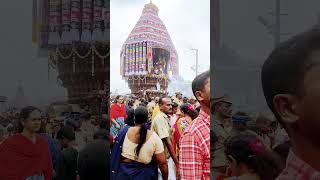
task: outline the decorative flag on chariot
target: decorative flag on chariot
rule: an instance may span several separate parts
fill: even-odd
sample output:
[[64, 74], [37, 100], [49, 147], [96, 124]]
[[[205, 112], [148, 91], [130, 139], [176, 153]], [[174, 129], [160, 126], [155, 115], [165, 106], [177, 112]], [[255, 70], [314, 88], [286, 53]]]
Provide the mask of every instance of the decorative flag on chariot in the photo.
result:
[[132, 74], [131, 73], [131, 55], [132, 57], [131, 52], [131, 45], [127, 45], [128, 47], [128, 60], [127, 58], [128, 66], [128, 75]]
[[147, 65], [147, 57], [146, 59], [147, 55], [147, 42], [144, 42], [143, 45], [143, 61], [142, 59], [143, 63], [142, 67], [143, 69], [143, 74], [146, 74], [147, 70], [146, 63]]
[[56, 45], [60, 43], [59, 26], [60, 28], [61, 18], [61, 7], [60, 0], [50, 0], [49, 7], [49, 35], [48, 44], [51, 45]]
[[110, 38], [110, 11], [109, 12], [110, 6], [110, 2], [109, 0], [105, 0], [104, 5], [103, 13], [104, 27], [104, 41], [109, 42]]
[[104, 5], [102, 0], [94, 0], [94, 4], [93, 21], [93, 27], [92, 40], [95, 41], [101, 41], [103, 38], [103, 32], [102, 32], [104, 24], [103, 21], [103, 7]]
[[133, 53], [134, 46], [132, 43], [130, 46], [130, 59], [129, 63], [130, 63], [129, 67], [130, 67], [129, 71], [129, 75], [132, 75], [133, 73], [133, 67], [134, 63], [133, 65], [134, 61], [134, 51]]
[[80, 37], [80, 20], [81, 16], [80, 9], [80, 0], [71, 0], [71, 20], [70, 24], [71, 28], [70, 33], [72, 41], [79, 41]]
[[71, 44], [72, 42], [71, 36], [70, 33], [70, 27], [71, 9], [71, 0], [63, 0], [62, 3], [62, 29], [61, 40], [63, 44]]
[[134, 68], [134, 74], [137, 75], [139, 71], [139, 66], [138, 68], [139, 62], [139, 43], [136, 43], [135, 46], [135, 50], [134, 48], [135, 53], [135, 57]]
[[152, 52], [152, 48], [148, 43], [149, 46], [147, 48], [147, 54], [148, 68], [149, 73], [151, 73], [151, 71], [153, 67], [153, 61], [152, 63], [153, 56]]
[[139, 43], [139, 74], [142, 75], [143, 73], [143, 42]]
[[124, 68], [125, 72], [125, 76], [128, 76], [129, 70], [129, 49], [128, 45], [125, 45], [125, 58], [124, 56], [125, 60], [124, 58], [125, 64], [125, 70]]
[[49, 23], [48, 25], [49, 9], [49, 0], [33, 0], [33, 11], [32, 16], [33, 20], [32, 29], [32, 42], [34, 43], [38, 43], [38, 45], [40, 48], [45, 47], [47, 47], [48, 43], [48, 31]]
[[92, 39], [91, 34], [91, 30], [92, 20], [91, 22], [92, 16], [92, 0], [83, 0], [82, 3], [82, 26], [81, 41], [83, 42], [87, 42], [87, 43], [91, 42]]

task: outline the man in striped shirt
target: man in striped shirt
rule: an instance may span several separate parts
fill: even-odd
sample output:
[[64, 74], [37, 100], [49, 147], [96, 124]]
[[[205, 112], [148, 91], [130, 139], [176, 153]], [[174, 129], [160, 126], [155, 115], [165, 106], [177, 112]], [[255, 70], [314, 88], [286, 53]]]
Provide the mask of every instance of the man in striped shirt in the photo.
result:
[[267, 104], [272, 111], [279, 122], [287, 132], [290, 138], [290, 151], [287, 159], [285, 168], [275, 180], [320, 180], [320, 160], [319, 156], [320, 152], [320, 113], [319, 109], [320, 95], [320, 32], [320, 28], [316, 27], [315, 28], [299, 34], [280, 44], [275, 48], [264, 63], [262, 67], [261, 75], [262, 87]]
[[181, 180], [210, 180], [210, 114], [210, 71], [206, 71], [195, 78], [192, 83], [192, 88], [194, 95], [197, 99], [201, 105], [201, 109], [198, 117], [188, 126], [183, 135], [182, 139], [180, 143], [180, 152], [179, 163]]

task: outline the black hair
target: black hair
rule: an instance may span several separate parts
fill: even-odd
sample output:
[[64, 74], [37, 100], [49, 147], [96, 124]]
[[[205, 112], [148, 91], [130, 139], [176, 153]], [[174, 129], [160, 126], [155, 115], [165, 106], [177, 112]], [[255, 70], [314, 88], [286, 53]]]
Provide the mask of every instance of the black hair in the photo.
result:
[[46, 126], [47, 126], [47, 122], [46, 122], [42, 120], [41, 121], [40, 129], [36, 132], [38, 133], [41, 134], [43, 134], [47, 133]]
[[99, 128], [102, 129], [110, 129], [106, 126], [108, 126], [109, 118], [105, 119], [102, 119], [99, 123]]
[[186, 97], [183, 98], [183, 103], [188, 103], [188, 98]]
[[63, 139], [65, 138], [71, 141], [74, 140], [75, 140], [75, 135], [74, 128], [72, 126], [68, 125], [64, 125], [58, 132], [57, 135], [57, 139]]
[[124, 97], [121, 95], [117, 95], [115, 99], [116, 103], [120, 97]]
[[23, 108], [22, 108], [19, 114], [20, 118], [19, 122], [18, 120], [18, 125], [17, 130], [18, 132], [22, 132], [24, 127], [23, 126], [22, 121], [26, 120], [30, 115], [33, 111], [37, 111], [41, 112], [39, 108], [32, 106], [27, 106]]
[[128, 105], [129, 107], [133, 107], [134, 104], [134, 100], [131, 99], [128, 101]]
[[147, 136], [147, 131], [148, 131], [146, 127], [145, 128], [145, 124], [148, 120], [148, 112], [146, 107], [140, 106], [136, 108], [134, 112], [134, 121], [136, 125], [141, 125], [141, 127], [139, 131], [139, 136], [138, 145], [135, 150], [137, 156], [138, 158], [141, 149], [146, 140]]
[[172, 105], [173, 108], [180, 106], [175, 102], [173, 102]]
[[203, 89], [204, 87], [209, 77], [210, 79], [210, 70], [206, 71], [195, 77], [195, 78], [192, 82], [192, 90], [195, 97], [197, 98], [195, 93], [198, 91], [204, 90]]
[[140, 101], [143, 102], [147, 102], [145, 98], [141, 98]]
[[196, 107], [196, 111], [200, 112], [201, 108], [201, 106], [197, 106], [199, 107]]
[[110, 171], [107, 169], [110, 169], [110, 156], [107, 152], [111, 151], [110, 150], [110, 149], [108, 141], [98, 139], [100, 140], [97, 140], [92, 143], [88, 144], [79, 152], [78, 156], [77, 167], [79, 174], [81, 180], [103, 180], [110, 179]]
[[24, 120], [28, 118], [31, 113], [36, 110], [40, 112], [41, 111], [37, 108], [33, 106], [28, 106], [26, 107], [25, 107], [21, 110], [20, 115], [20, 119]]
[[129, 108], [128, 112], [127, 113], [127, 117], [126, 121], [127, 125], [132, 126], [136, 125], [134, 123], [134, 117], [135, 113], [133, 108]]
[[192, 105], [188, 103], [184, 103], [186, 104], [183, 104], [180, 106], [180, 110], [185, 113], [189, 115], [192, 119], [193, 121], [196, 117], [197, 119], [198, 113], [196, 110], [194, 110]]
[[151, 101], [155, 99], [155, 98], [149, 95], [147, 96], [148, 98], [147, 97], [148, 101], [149, 102], [153, 102]]
[[[262, 180], [274, 180], [277, 176], [279, 172], [276, 165], [276, 160], [272, 154], [272, 152], [268, 151], [261, 141], [255, 136], [248, 133], [238, 133], [240, 134], [228, 137], [224, 143], [225, 149], [225, 153], [228, 159], [231, 160], [229, 156], [235, 159], [237, 164], [241, 163], [245, 164], [248, 168], [253, 170]], [[258, 142], [261, 145], [257, 145]]]
[[106, 129], [101, 129], [97, 131], [96, 131], [93, 136], [93, 137], [95, 140], [99, 139], [104, 140], [108, 140], [109, 138], [109, 134], [110, 134], [108, 130]]
[[290, 145], [289, 141], [287, 141], [283, 142], [284, 143], [278, 145], [275, 147], [274, 147], [273, 151], [279, 155], [284, 161], [287, 159], [290, 149]]
[[147, 106], [147, 102], [145, 101], [141, 101], [139, 105], [139, 106], [143, 106], [146, 107]]
[[163, 103], [163, 100], [170, 97], [164, 96], [163, 96], [159, 98], [159, 103], [158, 101], [159, 105], [159, 106], [163, 105], [164, 101]]
[[272, 110], [276, 117], [281, 122], [280, 117], [275, 108], [273, 102], [274, 97], [278, 94], [293, 94], [299, 97], [303, 96], [303, 79], [306, 72], [311, 68], [312, 62], [311, 53], [317, 50], [320, 50], [320, 34], [319, 27], [317, 27], [302, 33], [301, 33], [282, 43], [275, 48], [264, 63], [262, 67], [261, 78], [262, 86], [265, 98], [268, 106]]

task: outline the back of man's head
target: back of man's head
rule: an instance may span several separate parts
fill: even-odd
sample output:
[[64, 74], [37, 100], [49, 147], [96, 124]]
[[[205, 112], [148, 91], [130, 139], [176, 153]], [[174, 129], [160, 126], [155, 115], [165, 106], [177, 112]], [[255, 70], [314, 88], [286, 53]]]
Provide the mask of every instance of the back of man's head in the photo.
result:
[[[282, 43], [274, 49], [263, 65], [261, 75], [262, 86], [265, 98], [268, 106], [273, 112], [280, 123], [286, 127], [290, 121], [296, 121], [291, 117], [289, 117], [280, 112], [281, 108], [277, 107], [277, 102], [274, 98], [280, 95], [282, 99], [286, 98], [288, 100], [296, 98], [297, 99], [302, 98], [305, 94], [304, 83], [304, 79], [307, 72], [311, 70], [314, 64], [312, 56], [314, 56], [316, 51], [320, 51], [320, 31], [317, 27], [308, 31], [301, 33], [286, 41]], [[288, 108], [292, 110], [296, 110], [292, 102]], [[284, 123], [284, 117], [287, 120]]]
[[70, 141], [76, 140], [75, 139], [75, 132], [73, 127], [69, 125], [65, 125], [58, 131], [57, 135], [57, 139], [62, 139], [64, 138]]
[[204, 89], [204, 85], [205, 86], [207, 81], [210, 77], [210, 72], [209, 70], [207, 71], [202, 73], [195, 78], [192, 82], [192, 90], [194, 95], [198, 100], [196, 93], [198, 91], [202, 91]]
[[84, 149], [79, 152], [78, 161], [78, 170], [80, 178], [82, 180], [104, 179], [108, 179], [110, 176], [110, 170], [106, 170], [110, 168], [110, 155], [107, 153], [105, 153], [110, 151], [108, 143], [104, 140], [97, 140], [91, 144], [87, 144], [84, 148]]

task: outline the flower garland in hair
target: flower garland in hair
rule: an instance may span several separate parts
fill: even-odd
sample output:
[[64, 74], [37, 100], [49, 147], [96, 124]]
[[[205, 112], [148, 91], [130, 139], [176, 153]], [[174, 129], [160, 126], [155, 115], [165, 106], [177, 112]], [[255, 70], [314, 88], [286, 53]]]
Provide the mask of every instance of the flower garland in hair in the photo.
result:
[[264, 153], [265, 151], [265, 147], [263, 143], [257, 138], [253, 139], [252, 138], [249, 142], [249, 146], [251, 151], [254, 152], [255, 155], [260, 155]]
[[191, 111], [193, 110], [193, 106], [191, 104], [187, 106], [187, 109]]

